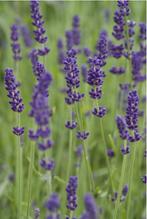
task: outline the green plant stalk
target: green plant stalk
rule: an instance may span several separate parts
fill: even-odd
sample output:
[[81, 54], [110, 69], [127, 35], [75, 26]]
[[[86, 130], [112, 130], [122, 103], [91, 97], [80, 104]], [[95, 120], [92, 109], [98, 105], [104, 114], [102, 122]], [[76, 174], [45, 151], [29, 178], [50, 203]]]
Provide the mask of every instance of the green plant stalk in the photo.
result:
[[[84, 152], [83, 154], [84, 158], [87, 171], [89, 182], [90, 191], [93, 192], [95, 191], [95, 186], [93, 176], [92, 171], [89, 160], [87, 150], [85, 143], [85, 141], [83, 141], [83, 152]], [[78, 110], [78, 106], [76, 104], [76, 109], [77, 117], [79, 121], [80, 129], [83, 130], [83, 122], [81, 120], [81, 112], [79, 116], [79, 114], [80, 110]]]
[[32, 181], [33, 173], [34, 159], [35, 147], [34, 142], [31, 142], [30, 155], [29, 171], [28, 175], [28, 179], [27, 192], [27, 206], [26, 219], [30, 218], [29, 217], [30, 211], [31, 200], [32, 194]]
[[[126, 164], [127, 162], [126, 163], [127, 159], [127, 155], [123, 155], [123, 160], [121, 172], [120, 183], [119, 182], [118, 194], [115, 206], [114, 215], [115, 216], [112, 218], [116, 219], [120, 217], [117, 217], [117, 214], [119, 210], [120, 206], [120, 201], [122, 189], [125, 177]], [[125, 140], [124, 144], [126, 147], [126, 143], [127, 143]]]
[[106, 140], [105, 139], [104, 131], [102, 118], [100, 118], [100, 126], [101, 134], [103, 141], [103, 142], [105, 146], [105, 156], [108, 170], [110, 183], [111, 183], [112, 191], [114, 191], [114, 189], [112, 177], [110, 165], [109, 160], [107, 154]]
[[[68, 161], [67, 176], [67, 182], [69, 178], [72, 165], [72, 157], [73, 149], [72, 136], [72, 132], [74, 131], [70, 130], [69, 131], [69, 148]], [[72, 108], [71, 106], [71, 112], [70, 119], [72, 122]]]
[[70, 211], [69, 219], [72, 219], [73, 217], [73, 211]]
[[127, 211], [127, 219], [131, 219], [130, 215], [131, 207], [131, 202], [132, 188], [133, 173], [135, 161], [136, 155], [136, 146], [138, 145], [132, 145], [132, 154], [130, 164], [130, 166], [129, 177], [130, 175], [129, 180], [129, 189], [128, 196]]

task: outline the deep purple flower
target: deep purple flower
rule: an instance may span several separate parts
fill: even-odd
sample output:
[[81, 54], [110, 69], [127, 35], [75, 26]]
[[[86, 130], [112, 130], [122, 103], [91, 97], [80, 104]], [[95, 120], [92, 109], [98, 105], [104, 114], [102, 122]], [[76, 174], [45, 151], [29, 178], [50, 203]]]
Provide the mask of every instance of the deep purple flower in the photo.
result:
[[128, 29], [128, 33], [129, 37], [132, 37], [135, 33], [134, 28], [136, 24], [136, 22], [131, 20], [129, 20], [127, 21]]
[[71, 129], [75, 129], [77, 126], [77, 122], [73, 121], [67, 121], [65, 125], [66, 128]]
[[109, 43], [109, 51], [110, 55], [117, 59], [119, 59], [123, 54], [124, 47], [123, 44], [118, 45], [114, 45], [111, 41], [111, 43]]
[[145, 175], [141, 177], [143, 183], [146, 184], [147, 182], [147, 176]]
[[125, 73], [125, 68], [123, 67], [119, 67], [113, 66], [109, 71], [114, 74], [116, 75], [120, 75]]
[[64, 61], [64, 70], [66, 74], [66, 83], [68, 88], [67, 92], [67, 96], [69, 96], [65, 98], [66, 103], [68, 104], [72, 104], [81, 100], [84, 96], [84, 94], [81, 94], [77, 91], [76, 90], [80, 85], [79, 74], [79, 70], [77, 65], [76, 54], [76, 50], [72, 49], [68, 51], [67, 52], [67, 56]]
[[91, 50], [89, 48], [85, 47], [84, 49], [83, 47], [83, 52], [86, 57], [89, 57], [91, 54]]
[[25, 25], [23, 25], [20, 27], [21, 31], [21, 32], [25, 46], [29, 48], [30, 47], [31, 47], [33, 43], [30, 32], [27, 26]]
[[53, 170], [55, 166], [55, 162], [53, 160], [49, 160], [43, 159], [40, 161], [40, 166], [44, 169], [49, 171]]
[[13, 127], [13, 133], [18, 136], [20, 136], [24, 134], [24, 127]]
[[46, 203], [45, 205], [47, 209], [51, 212], [56, 212], [60, 207], [60, 201], [58, 196], [57, 193], [52, 193], [52, 194], [49, 198], [49, 199]]
[[78, 179], [77, 176], [70, 176], [69, 181], [66, 188], [67, 196], [67, 207], [70, 211], [74, 211], [77, 207], [77, 197], [76, 192], [78, 184], [77, 185], [78, 181], [77, 183]]
[[49, 139], [47, 141], [42, 143], [38, 143], [38, 146], [39, 150], [44, 151], [52, 147], [53, 146], [53, 142]]
[[46, 32], [43, 26], [44, 22], [42, 19], [42, 15], [40, 13], [39, 4], [39, 0], [31, 0], [30, 5], [31, 13], [31, 17], [33, 21], [32, 23], [35, 27], [36, 29], [34, 30], [35, 40], [40, 43], [43, 44], [47, 41], [48, 37], [47, 39], [47, 36], [44, 36], [45, 32]]
[[97, 108], [95, 108], [92, 110], [92, 114], [96, 116], [101, 118], [105, 116], [104, 115], [107, 113], [107, 109], [105, 107], [101, 106]]
[[57, 45], [58, 51], [58, 63], [60, 64], [64, 64], [64, 60], [65, 56], [64, 52], [64, 48], [62, 39], [58, 39]]
[[122, 190], [122, 195], [120, 200], [123, 201], [125, 201], [129, 188], [127, 184], [125, 185], [124, 186]]
[[50, 50], [48, 47], [45, 47], [41, 49], [38, 49], [38, 55], [40, 56], [44, 56], [48, 54]]
[[84, 146], [80, 145], [76, 148], [76, 152], [75, 150], [77, 157], [81, 157], [82, 155], [83, 147]]
[[139, 36], [141, 40], [146, 40], [146, 23], [141, 23], [139, 24], [140, 30], [140, 35]]
[[125, 145], [127, 146], [122, 145], [121, 147], [121, 151], [123, 155], [125, 155], [129, 153], [130, 153], [130, 149], [129, 145]]
[[29, 52], [29, 57], [31, 61], [32, 65], [32, 68], [35, 75], [37, 74], [36, 71], [36, 65], [38, 61], [38, 50], [36, 49], [32, 49], [30, 53]]
[[89, 135], [89, 132], [84, 131], [82, 132], [78, 131], [77, 134], [77, 138], [84, 141], [85, 140], [86, 140]]
[[38, 133], [33, 131], [33, 130], [30, 129], [29, 132], [29, 137], [32, 141], [36, 141], [39, 137]]
[[125, 119], [121, 116], [117, 116], [116, 119], [117, 127], [119, 131], [120, 137], [123, 139], [127, 139], [128, 137], [128, 132], [126, 123]]
[[13, 24], [11, 27], [11, 39], [12, 43], [11, 44], [13, 55], [14, 60], [16, 61], [20, 61], [22, 59], [21, 54], [21, 50], [19, 42], [19, 34], [20, 36], [19, 31], [19, 26], [17, 24]]
[[89, 218], [94, 219], [98, 219], [99, 217], [99, 211], [94, 199], [91, 194], [86, 194], [84, 199], [85, 207], [85, 212], [80, 219], [91, 219]]
[[75, 45], [79, 45], [80, 43], [80, 32], [79, 28], [80, 24], [80, 19], [78, 15], [76, 15], [73, 17], [72, 26], [73, 27], [72, 30], [73, 44]]
[[107, 31], [103, 30], [100, 32], [98, 43], [97, 41], [97, 43], [96, 48], [98, 52], [100, 57], [101, 57], [101, 59], [105, 60], [108, 55], [108, 38], [107, 40], [108, 36]]
[[111, 158], [113, 158], [115, 155], [114, 150], [112, 148], [108, 148], [110, 149], [107, 149], [107, 155]]
[[17, 82], [13, 72], [13, 69], [8, 68], [6, 69], [5, 70], [5, 78], [4, 76], [5, 83], [5, 87], [8, 92], [8, 95], [7, 95], [10, 99], [9, 104], [10, 102], [11, 108], [12, 110], [19, 113], [23, 111], [24, 107], [24, 104], [22, 103], [22, 99], [20, 95], [20, 93], [18, 89], [19, 83]]
[[100, 99], [102, 94], [102, 90], [103, 80], [105, 76], [105, 75], [102, 69], [101, 68], [103, 61], [104, 60], [100, 59], [97, 55], [93, 56], [95, 57], [89, 58], [89, 61], [90, 67], [88, 71], [87, 81], [90, 86], [92, 86], [92, 87], [89, 93], [91, 98], [96, 99]]

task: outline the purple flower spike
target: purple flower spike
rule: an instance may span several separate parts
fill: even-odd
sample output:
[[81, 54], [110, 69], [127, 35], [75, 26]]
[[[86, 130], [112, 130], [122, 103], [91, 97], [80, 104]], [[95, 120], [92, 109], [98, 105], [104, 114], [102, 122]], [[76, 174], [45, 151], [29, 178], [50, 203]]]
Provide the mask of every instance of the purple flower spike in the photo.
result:
[[140, 30], [140, 35], [139, 36], [141, 40], [146, 40], [146, 23], [141, 23], [139, 24]]
[[66, 46], [67, 50], [68, 50], [72, 49], [73, 45], [73, 35], [72, 31], [66, 31], [65, 35], [66, 37]]
[[99, 39], [97, 43], [96, 48], [99, 53], [99, 55], [101, 58], [101, 59], [105, 60], [108, 55], [108, 38], [107, 40], [108, 36], [107, 31], [103, 30], [100, 32], [100, 34]]
[[123, 117], [119, 116], [117, 116], [116, 121], [120, 136], [122, 139], [127, 139], [128, 137], [128, 132], [125, 120]]
[[58, 63], [60, 64], [64, 64], [64, 60], [65, 56], [64, 51], [64, 47], [62, 39], [58, 39], [57, 45], [58, 51]]
[[22, 98], [20, 97], [20, 93], [18, 89], [17, 89], [19, 85], [19, 83], [17, 82], [15, 77], [13, 73], [13, 69], [7, 68], [5, 71], [5, 78], [4, 76], [5, 83], [5, 87], [8, 92], [8, 96], [10, 99], [9, 104], [10, 102], [11, 108], [12, 110], [19, 113], [23, 111], [24, 109], [24, 104], [22, 102]]
[[40, 166], [44, 169], [49, 171], [53, 170], [55, 166], [55, 162], [52, 160], [48, 160], [42, 159], [40, 162]]
[[39, 0], [31, 0], [30, 5], [31, 12], [31, 16], [33, 20], [32, 24], [35, 26], [36, 30], [34, 30], [35, 40], [40, 43], [42, 44], [46, 43], [47, 39], [48, 39], [47, 36], [44, 36], [45, 32], [46, 32], [43, 26], [44, 22], [42, 19], [42, 15], [40, 13], [39, 4]]
[[123, 155], [129, 154], [130, 153], [130, 149], [129, 145], [124, 146], [123, 144], [121, 147], [121, 151]]
[[34, 130], [29, 130], [29, 138], [33, 141], [37, 141], [38, 137], [39, 138], [38, 134], [33, 131]]
[[18, 41], [19, 41], [19, 28], [17, 24], [13, 24], [11, 27], [11, 38], [12, 42], [11, 44], [13, 55], [14, 60], [16, 61], [20, 61], [22, 58], [20, 53], [21, 53], [20, 45]]
[[114, 202], [115, 202], [118, 196], [118, 192], [114, 192], [114, 193], [111, 199], [113, 203]]
[[45, 205], [47, 209], [51, 212], [56, 212], [60, 207], [60, 201], [58, 195], [55, 193], [53, 193], [50, 197], [48, 201], [47, 201]]
[[27, 26], [26, 25], [22, 25], [21, 28], [21, 32], [25, 46], [29, 48], [30, 47], [31, 47], [33, 43], [30, 32]]
[[89, 48], [85, 48], [84, 47], [83, 52], [86, 57], [89, 57], [91, 54], [91, 50]]
[[67, 121], [65, 125], [66, 128], [71, 129], [71, 130], [76, 128], [77, 126], [77, 122], [73, 121], [72, 122], [68, 121]]
[[112, 74], [119, 75], [126, 73], [125, 72], [125, 68], [123, 67], [113, 67], [109, 70]]
[[125, 201], [129, 188], [127, 184], [125, 185], [124, 186], [122, 190], [122, 195], [120, 201], [123, 201], [121, 202]]
[[49, 138], [46, 142], [42, 143], [38, 143], [38, 146], [39, 150], [44, 151], [52, 147], [53, 145], [53, 143]]
[[77, 138], [84, 141], [85, 140], [86, 140], [89, 135], [89, 132], [84, 131], [82, 132], [78, 131], [80, 132], [77, 132]]
[[111, 158], [113, 158], [115, 155], [114, 151], [112, 151], [114, 150], [110, 148], [108, 149], [107, 150], [107, 155]]
[[101, 106], [97, 108], [95, 108], [92, 110], [92, 114], [96, 116], [101, 118], [104, 117], [107, 112], [106, 108], [102, 106]]
[[18, 136], [20, 136], [24, 134], [24, 127], [14, 127], [13, 129], [13, 133]]
[[94, 199], [91, 194], [86, 194], [84, 199], [85, 207], [85, 212], [80, 219], [88, 219], [92, 218], [90, 219], [95, 219], [99, 218], [99, 210], [96, 204]]
[[68, 184], [66, 188], [67, 196], [67, 207], [70, 211], [74, 211], [77, 207], [77, 197], [76, 193], [77, 187], [78, 178], [75, 176], [70, 176]]
[[110, 55], [116, 58], [117, 59], [119, 59], [123, 54], [124, 47], [123, 44], [117, 45], [115, 45], [111, 43], [109, 43], [109, 45]]
[[79, 145], [76, 150], [75, 152], [76, 152], [77, 157], [81, 157], [82, 156], [83, 146], [81, 145]]
[[80, 24], [80, 20], [79, 16], [75, 15], [73, 18], [73, 24], [72, 22], [73, 29], [72, 29], [73, 43], [75, 45], [79, 45], [80, 43], [80, 33], [79, 28]]
[[38, 208], [34, 208], [34, 219], [39, 219], [40, 217], [40, 209]]

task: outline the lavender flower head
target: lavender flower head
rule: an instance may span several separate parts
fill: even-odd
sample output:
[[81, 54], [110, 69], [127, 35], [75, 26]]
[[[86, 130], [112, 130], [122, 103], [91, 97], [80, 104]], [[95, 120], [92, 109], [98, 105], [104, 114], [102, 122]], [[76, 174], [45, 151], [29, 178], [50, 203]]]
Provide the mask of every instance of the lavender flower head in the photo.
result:
[[75, 176], [71, 176], [69, 179], [69, 180], [68, 184], [66, 188], [67, 196], [67, 207], [70, 211], [74, 211], [77, 207], [77, 194], [76, 196], [77, 184], [78, 178]]
[[47, 39], [48, 39], [47, 36], [44, 36], [45, 32], [46, 32], [43, 26], [44, 22], [42, 19], [42, 15], [40, 13], [39, 4], [39, 0], [31, 0], [30, 5], [31, 13], [31, 15], [33, 22], [31, 23], [35, 26], [36, 30], [34, 30], [35, 40], [40, 43], [42, 44], [46, 43]]
[[20, 95], [20, 91], [18, 89], [19, 83], [17, 82], [13, 72], [13, 69], [9, 68], [8, 67], [5, 71], [5, 75], [4, 79], [5, 83], [5, 87], [8, 93], [8, 95], [6, 96], [8, 96], [10, 100], [9, 102], [11, 106], [11, 109], [15, 112], [21, 113], [24, 109], [24, 105], [22, 101], [22, 99]]
[[30, 47], [31, 47], [33, 43], [30, 32], [27, 26], [25, 25], [23, 25], [19, 28], [21, 28], [21, 32], [25, 46], [29, 48]]
[[125, 185], [124, 186], [122, 190], [122, 192], [121, 201], [125, 201], [129, 188], [127, 184]]
[[60, 207], [60, 201], [57, 193], [52, 193], [45, 205], [47, 209], [51, 212], [56, 212]]
[[13, 24], [11, 27], [11, 39], [12, 43], [11, 44], [13, 55], [13, 59], [16, 61], [20, 61], [22, 59], [21, 54], [21, 50], [19, 42], [19, 26], [17, 24]]
[[119, 131], [120, 137], [123, 139], [127, 139], [128, 137], [128, 132], [126, 123], [125, 119], [121, 116], [117, 116], [116, 119], [117, 127]]
[[72, 29], [73, 43], [75, 45], [79, 45], [80, 43], [80, 33], [79, 29], [80, 23], [80, 19], [78, 15], [75, 15], [73, 18], [73, 24], [72, 22], [73, 29]]
[[104, 117], [107, 112], [107, 109], [105, 107], [101, 106], [97, 107], [99, 108], [95, 108], [92, 110], [92, 114], [100, 118]]

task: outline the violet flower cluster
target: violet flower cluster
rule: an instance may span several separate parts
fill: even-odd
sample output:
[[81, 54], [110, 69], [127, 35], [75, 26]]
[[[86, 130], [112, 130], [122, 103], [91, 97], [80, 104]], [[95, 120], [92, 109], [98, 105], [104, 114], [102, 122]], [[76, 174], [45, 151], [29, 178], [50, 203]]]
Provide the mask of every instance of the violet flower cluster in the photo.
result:
[[75, 176], [70, 176], [70, 178], [68, 184], [66, 188], [67, 196], [67, 207], [70, 211], [74, 211], [77, 207], [77, 197], [76, 192], [78, 184], [78, 178]]
[[[7, 97], [8, 96], [10, 100], [9, 103], [11, 105], [11, 109], [15, 112], [20, 113], [24, 110], [24, 106], [23, 101], [20, 95], [20, 90], [19, 92], [18, 88], [20, 84], [17, 82], [13, 72], [13, 69], [9, 68], [8, 67], [5, 71], [5, 75], [4, 79], [5, 83], [5, 89], [6, 89], [8, 93]], [[18, 136], [22, 135], [24, 132], [24, 127], [14, 127], [13, 129], [13, 133]]]
[[57, 193], [52, 193], [50, 197], [49, 196], [49, 200], [45, 203], [45, 206], [48, 210], [50, 212], [46, 219], [60, 219], [60, 214], [59, 216], [58, 210], [60, 207], [60, 201]]

